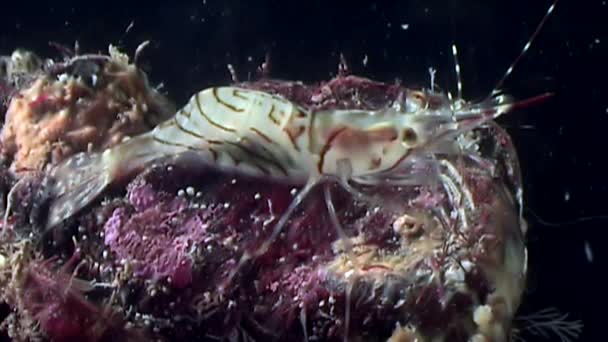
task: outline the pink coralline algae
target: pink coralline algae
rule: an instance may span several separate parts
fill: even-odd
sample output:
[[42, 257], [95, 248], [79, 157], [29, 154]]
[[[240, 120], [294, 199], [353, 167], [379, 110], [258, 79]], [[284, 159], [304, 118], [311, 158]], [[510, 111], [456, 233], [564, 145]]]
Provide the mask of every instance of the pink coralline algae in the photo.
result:
[[193, 246], [200, 244], [205, 239], [206, 217], [202, 217], [197, 213], [187, 210], [187, 202], [181, 198], [166, 200], [152, 190], [150, 185], [145, 185], [140, 187], [134, 186], [129, 189], [128, 197], [133, 209], [123, 208], [116, 208], [112, 215], [105, 224], [105, 242], [116, 255], [119, 260], [127, 260], [132, 264], [136, 276], [157, 280], [169, 277], [173, 286], [180, 288], [188, 285], [192, 279], [192, 258], [188, 253]]

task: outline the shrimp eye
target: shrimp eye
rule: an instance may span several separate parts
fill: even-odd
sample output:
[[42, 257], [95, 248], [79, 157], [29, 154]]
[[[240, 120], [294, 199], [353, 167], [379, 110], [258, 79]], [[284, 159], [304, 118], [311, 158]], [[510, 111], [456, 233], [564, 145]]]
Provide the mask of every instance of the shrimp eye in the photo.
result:
[[427, 108], [428, 104], [426, 96], [423, 92], [417, 91], [413, 91], [407, 96], [406, 101], [406, 107], [408, 112], [416, 112]]
[[412, 93], [413, 97], [422, 103], [424, 103], [426, 100], [426, 98], [424, 94], [420, 92], [417, 91]]
[[416, 132], [411, 128], [405, 128], [403, 131], [402, 141], [409, 146], [411, 146], [415, 145], [418, 139]]

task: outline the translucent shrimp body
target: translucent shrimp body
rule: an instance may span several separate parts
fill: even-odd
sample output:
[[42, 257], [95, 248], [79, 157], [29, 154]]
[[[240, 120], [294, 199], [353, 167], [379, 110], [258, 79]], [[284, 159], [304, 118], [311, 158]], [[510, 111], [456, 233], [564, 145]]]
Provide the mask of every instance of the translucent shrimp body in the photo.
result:
[[219, 168], [296, 184], [309, 184], [303, 194], [324, 178], [335, 177], [343, 181], [355, 181], [390, 180], [393, 173], [409, 156], [433, 147], [444, 149], [452, 145], [455, 136], [509, 110], [511, 103], [502, 97], [497, 103], [467, 106], [456, 112], [452, 110], [446, 97], [439, 93], [408, 91], [390, 106], [377, 111], [349, 110], [309, 111], [281, 97], [258, 91], [231, 87], [209, 88], [198, 93], [172, 118], [149, 132], [132, 138], [102, 153], [82, 153], [70, 158], [52, 170], [55, 199], [51, 205], [47, 227], [52, 227], [73, 215], [96, 198], [109, 184], [142, 168], [152, 162], [190, 152], [204, 162]]

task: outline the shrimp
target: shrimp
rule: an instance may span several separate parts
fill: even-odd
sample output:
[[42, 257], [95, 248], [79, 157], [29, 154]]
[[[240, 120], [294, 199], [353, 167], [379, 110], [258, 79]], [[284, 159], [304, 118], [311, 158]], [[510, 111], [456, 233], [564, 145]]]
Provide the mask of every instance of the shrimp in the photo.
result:
[[[249, 259], [263, 255], [277, 238], [293, 213], [316, 186], [330, 179], [335, 180], [354, 195], [359, 195], [351, 184], [415, 184], [422, 180], [406, 166], [422, 163], [435, 153], [457, 153], [461, 150], [455, 138], [518, 107], [539, 101], [551, 95], [546, 93], [519, 102], [494, 90], [484, 101], [468, 102], [461, 99], [461, 83], [459, 78], [457, 99], [431, 88], [422, 90], [404, 89], [394, 102], [384, 108], [373, 110], [346, 109], [334, 110], [308, 110], [280, 96], [255, 90], [233, 87], [213, 87], [194, 94], [175, 116], [146, 133], [131, 138], [114, 147], [98, 153], [80, 153], [59, 164], [49, 172], [54, 199], [50, 205], [46, 228], [50, 229], [67, 219], [92, 202], [112, 183], [154, 162], [188, 153], [220, 169], [302, 186], [275, 225], [270, 235], [257, 250], [243, 252], [237, 265], [229, 276], [229, 281]], [[495, 89], [500, 87], [520, 58], [527, 50], [556, 4], [555, 0], [543, 20], [518, 57], [509, 68]], [[332, 221], [341, 239], [348, 241], [338, 222], [328, 191], [325, 191], [326, 202]], [[456, 71], [459, 76], [459, 67], [456, 62]]]
[[48, 216], [47, 227], [51, 228], [74, 214], [95, 199], [109, 184], [155, 161], [189, 152], [206, 162], [223, 170], [240, 172], [244, 174], [305, 185], [289, 208], [296, 207], [313, 187], [331, 176], [346, 186], [348, 180], [370, 183], [391, 180], [392, 170], [397, 169], [413, 152], [451, 135], [455, 136], [509, 110], [513, 103], [501, 96], [492, 102], [465, 106], [456, 113], [446, 106], [447, 97], [441, 93], [409, 91], [391, 106], [380, 110], [343, 110], [309, 111], [281, 97], [254, 90], [231, 87], [218, 87], [204, 90], [192, 96], [188, 103], [171, 119], [157, 126], [151, 131], [129, 139], [114, 147], [99, 153], [79, 153], [50, 170], [55, 197]]

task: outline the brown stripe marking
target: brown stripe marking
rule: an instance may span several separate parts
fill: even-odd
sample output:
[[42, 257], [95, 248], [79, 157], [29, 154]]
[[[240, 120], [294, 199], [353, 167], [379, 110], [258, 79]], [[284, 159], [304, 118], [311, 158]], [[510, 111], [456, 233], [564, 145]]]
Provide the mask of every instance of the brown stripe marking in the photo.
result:
[[224, 143], [225, 142], [221, 140], [207, 139], [207, 142], [211, 145], [220, 145]]
[[154, 140], [160, 143], [171, 146], [180, 147], [187, 148], [185, 149], [196, 151], [206, 151], [206, 149], [196, 147], [184, 144], [177, 143], [165, 140], [162, 139], [155, 136], [152, 136], [153, 140]]
[[267, 175], [271, 175], [271, 172], [269, 170], [257, 163], [252, 161], [251, 164], [252, 165], [259, 169], [263, 174]]
[[209, 151], [212, 155], [214, 162], [216, 162], [218, 158], [218, 154], [217, 151], [216, 151], [212, 148], [208, 148]]
[[226, 143], [236, 147], [240, 149], [246, 153], [247, 154], [249, 154], [255, 158], [272, 165], [279, 170], [286, 176], [288, 175], [287, 170], [281, 165], [276, 161], [265, 157], [260, 154], [254, 150], [253, 150], [238, 143], [234, 142], [229, 142], [227, 141]]
[[308, 151], [312, 151], [313, 143], [313, 131], [316, 124], [315, 120], [316, 118], [317, 113], [316, 111], [312, 111], [311, 113], [311, 117], [309, 125], [308, 134], [308, 140], [309, 142]]
[[155, 154], [153, 153], [155, 152], [151, 152], [147, 151], [149, 152], [144, 152], [136, 154], [132, 157], [135, 159], [136, 158], [143, 157], [151, 155]]
[[183, 108], [176, 114], [176, 117], [180, 115], [181, 114], [188, 118], [192, 117], [191, 116], [191, 112], [186, 110], [187, 109]]
[[233, 92], [233, 96], [234, 96], [243, 100], [249, 101], [249, 98], [241, 94], [245, 93], [245, 92], [238, 89], [234, 89]]
[[346, 127], [342, 127], [342, 128], [335, 130], [328, 138], [326, 143], [322, 148], [320, 154], [320, 158], [317, 167], [319, 173], [321, 174], [324, 172], [322, 172], [325, 156], [331, 147], [335, 139], [343, 132], [348, 128]]
[[251, 144], [247, 146], [255, 146], [255, 147], [260, 149], [264, 152], [266, 153], [266, 154], [265, 158], [269, 160], [270, 161], [274, 161], [278, 163], [278, 160], [280, 160], [271, 150], [267, 148], [262, 144], [256, 143], [258, 142], [253, 141], [247, 137], [243, 137], [241, 141], [245, 143], [248, 142]]
[[273, 144], [277, 144], [277, 143], [265, 134], [259, 130], [254, 127], [252, 127], [249, 129], [259, 136], [264, 140], [269, 143]]
[[226, 150], [227, 151], [223, 151], [233, 160], [234, 165], [237, 166], [240, 164], [241, 160], [235, 157], [230, 151]]
[[197, 133], [183, 126], [182, 125], [179, 121], [177, 116], [173, 118], [173, 120], [175, 123], [177, 128], [185, 133], [200, 139], [203, 140], [207, 141], [207, 140], [204, 136]]
[[410, 155], [410, 153], [411, 149], [407, 149], [409, 150], [403, 154], [392, 166], [382, 171], [385, 172], [389, 172], [393, 170], [398, 167], [401, 162]]
[[237, 133], [235, 129], [223, 126], [215, 122], [208, 117], [203, 110], [200, 103], [199, 95], [198, 93], [195, 97], [195, 101], [199, 112], [210, 124], [222, 130], [233, 133]]
[[271, 121], [278, 126], [280, 126], [280, 121], [273, 116], [273, 114], [275, 110], [275, 106], [273, 103], [271, 106], [270, 112], [269, 110], [268, 116]]
[[300, 126], [296, 128], [287, 129], [289, 128], [284, 128], [283, 130], [288, 136], [291, 142], [294, 149], [299, 152], [300, 150], [296, 140], [303, 134], [305, 130], [305, 126]]
[[379, 168], [381, 166], [382, 162], [382, 158], [380, 157], [373, 157], [370, 161], [370, 165], [369, 170], [375, 170]]
[[238, 108], [229, 103], [224, 101], [221, 99], [220, 98], [218, 94], [218, 88], [213, 88], [212, 90], [212, 94], [217, 102], [229, 109], [236, 112], [242, 112], [245, 110], [242, 108]]
[[[242, 159], [235, 157], [235, 155], [229, 150], [227, 148], [224, 152], [233, 160], [235, 167], [238, 167], [243, 161]], [[263, 173], [269, 175], [269, 171], [257, 163], [253, 161], [249, 164], [257, 168]], [[227, 142], [227, 144], [233, 145], [239, 148], [238, 144]]]

